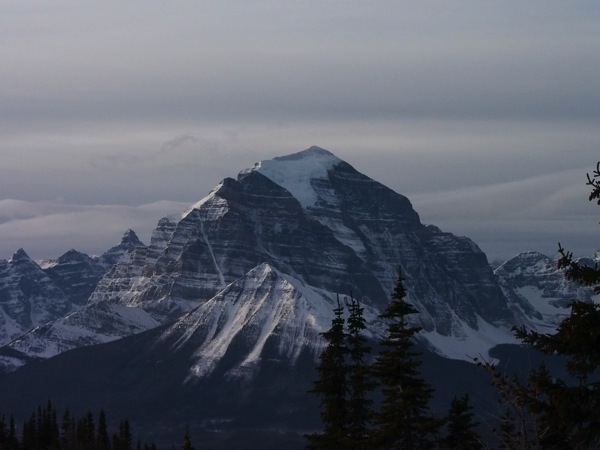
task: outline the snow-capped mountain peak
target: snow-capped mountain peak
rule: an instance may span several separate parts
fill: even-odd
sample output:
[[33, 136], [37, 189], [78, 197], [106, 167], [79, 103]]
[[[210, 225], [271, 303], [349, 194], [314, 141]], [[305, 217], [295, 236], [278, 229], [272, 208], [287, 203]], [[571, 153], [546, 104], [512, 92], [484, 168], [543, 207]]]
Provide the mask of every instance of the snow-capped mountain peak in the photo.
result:
[[[246, 353], [237, 366], [243, 371], [262, 359], [264, 351], [282, 350], [278, 355], [294, 361], [300, 349], [315, 348], [310, 340], [326, 327], [332, 315], [332, 298], [353, 294], [370, 312], [370, 325], [388, 303], [401, 266], [409, 299], [421, 313], [414, 321], [425, 329], [424, 338], [443, 355], [453, 358], [465, 358], [464, 347], [481, 351], [512, 338], [507, 331], [513, 325], [548, 320], [520, 296], [508, 302], [482, 251], [470, 240], [423, 224], [407, 198], [361, 173], [323, 148], [313, 147], [301, 152], [265, 161], [241, 172], [237, 178], [226, 178], [181, 216], [160, 220], [148, 246], [144, 246], [131, 231], [126, 233], [109, 272], [103, 272], [82, 310], [50, 331], [55, 334], [73, 322], [95, 324], [95, 311], [105, 305], [139, 309], [134, 321], [95, 332], [99, 338], [94, 343], [140, 331], [159, 323], [171, 323], [192, 310], [202, 324], [218, 324], [214, 336], [205, 325], [195, 338], [200, 349], [196, 375], [210, 374], [232, 345], [242, 339]], [[76, 265], [62, 264], [47, 270], [55, 278], [66, 279]], [[80, 346], [82, 340], [61, 341], [61, 348]], [[291, 344], [287, 336], [295, 336], [307, 345]], [[61, 290], [71, 296], [78, 293], [61, 284]], [[21, 351], [28, 352], [31, 347], [22, 342]], [[371, 334], [377, 335], [375, 324]], [[492, 328], [502, 332], [489, 333]]]
[[330, 152], [319, 147], [314, 146], [303, 151], [290, 155], [260, 162], [246, 171], [257, 171], [287, 190], [297, 199], [304, 208], [315, 206], [319, 198], [312, 181], [327, 179], [329, 170], [343, 161]]

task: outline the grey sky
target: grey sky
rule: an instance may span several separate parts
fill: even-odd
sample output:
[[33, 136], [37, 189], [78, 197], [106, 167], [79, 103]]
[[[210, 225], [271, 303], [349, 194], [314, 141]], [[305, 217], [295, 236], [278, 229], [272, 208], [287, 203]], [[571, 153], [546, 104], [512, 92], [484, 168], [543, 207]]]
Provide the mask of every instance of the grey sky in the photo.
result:
[[523, 250], [555, 251], [558, 239], [581, 255], [597, 248], [598, 208], [588, 202], [585, 176], [599, 159], [600, 125], [600, 4], [594, 1], [377, 1], [179, 1], [86, 2], [41, 0], [0, 3], [0, 258], [6, 258], [21, 246], [34, 258], [56, 257], [71, 247], [97, 254], [117, 242], [126, 228], [134, 228], [145, 241], [161, 215], [176, 213], [205, 195], [219, 181], [258, 161], [319, 145], [330, 150], [362, 172], [410, 198], [423, 221], [474, 239], [491, 259], [505, 258]]

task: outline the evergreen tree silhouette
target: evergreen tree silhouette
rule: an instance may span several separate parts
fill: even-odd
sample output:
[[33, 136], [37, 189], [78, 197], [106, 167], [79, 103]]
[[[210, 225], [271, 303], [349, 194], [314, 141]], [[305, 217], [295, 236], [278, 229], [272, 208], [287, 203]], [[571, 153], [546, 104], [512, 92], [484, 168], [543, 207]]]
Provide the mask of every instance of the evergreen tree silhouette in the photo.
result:
[[389, 305], [381, 316], [387, 323], [387, 333], [381, 344], [381, 349], [372, 368], [381, 386], [382, 400], [381, 408], [375, 415], [376, 428], [373, 435], [374, 448], [411, 450], [433, 448], [440, 422], [432, 416], [429, 405], [433, 390], [420, 374], [420, 362], [417, 358], [420, 354], [414, 350], [413, 337], [422, 329], [409, 324], [408, 317], [417, 313], [417, 309], [405, 300], [406, 294], [403, 277], [400, 273]]

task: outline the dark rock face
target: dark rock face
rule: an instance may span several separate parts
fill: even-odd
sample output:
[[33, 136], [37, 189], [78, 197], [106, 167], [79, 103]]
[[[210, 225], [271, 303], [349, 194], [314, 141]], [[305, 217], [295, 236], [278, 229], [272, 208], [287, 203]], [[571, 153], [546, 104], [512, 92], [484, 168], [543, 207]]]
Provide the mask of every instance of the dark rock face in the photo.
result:
[[[373, 273], [386, 293], [390, 293], [396, 281], [398, 268], [402, 268], [410, 298], [421, 312], [425, 330], [435, 330], [444, 335], [452, 335], [452, 313], [476, 330], [478, 316], [493, 324], [510, 323], [511, 317], [502, 294], [498, 288], [484, 253], [470, 239], [443, 232], [436, 227], [421, 224], [418, 216], [407, 198], [359, 173], [346, 163], [341, 162], [328, 171], [328, 179], [318, 180], [313, 186], [319, 197], [317, 204], [308, 209], [309, 214], [338, 232], [336, 237], [350, 246]], [[386, 295], [372, 301], [384, 300], [378, 304], [383, 305], [389, 300]]]
[[43, 270], [56, 284], [62, 290], [73, 305], [80, 306], [85, 305], [101, 278], [116, 264], [128, 258], [130, 253], [136, 249], [144, 246], [133, 230], [127, 230], [118, 245], [111, 248], [99, 257], [92, 257], [84, 253], [71, 249], [56, 260], [48, 261], [43, 264]]
[[56, 284], [65, 294], [70, 302], [74, 305], [83, 306], [95, 288], [98, 282], [105, 273], [105, 269], [99, 261], [85, 254], [72, 249], [57, 259], [44, 265], [44, 271]]

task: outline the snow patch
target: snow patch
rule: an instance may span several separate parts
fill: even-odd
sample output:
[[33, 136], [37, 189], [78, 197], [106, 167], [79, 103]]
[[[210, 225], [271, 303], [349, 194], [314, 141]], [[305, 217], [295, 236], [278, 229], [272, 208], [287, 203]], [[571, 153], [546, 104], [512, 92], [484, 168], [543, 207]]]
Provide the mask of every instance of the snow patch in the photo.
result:
[[442, 356], [451, 359], [462, 360], [473, 363], [473, 358], [482, 356], [489, 360], [489, 350], [499, 344], [505, 344], [510, 343], [519, 344], [520, 342], [508, 328], [501, 328], [494, 326], [477, 316], [478, 331], [463, 323], [461, 336], [456, 335], [448, 336], [443, 336], [435, 331], [427, 332], [423, 332], [419, 334], [430, 343], [432, 349]]
[[285, 157], [280, 157], [257, 163], [251, 170], [257, 171], [289, 191], [300, 203], [305, 208], [314, 206], [318, 200], [318, 196], [310, 181], [316, 179], [328, 179], [328, 171], [341, 162], [341, 160], [331, 153], [323, 149], [316, 147], [312, 147], [304, 151]]

